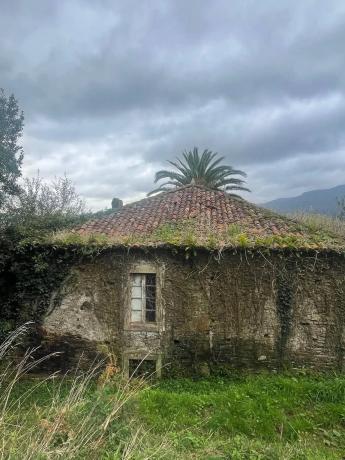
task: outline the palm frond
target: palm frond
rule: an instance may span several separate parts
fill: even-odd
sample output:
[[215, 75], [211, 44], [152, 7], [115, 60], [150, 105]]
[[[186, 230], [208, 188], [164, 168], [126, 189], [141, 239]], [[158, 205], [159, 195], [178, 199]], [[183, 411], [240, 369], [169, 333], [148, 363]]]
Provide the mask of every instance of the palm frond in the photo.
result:
[[246, 184], [244, 183], [246, 182], [241, 179], [230, 177], [226, 178], [222, 178], [216, 182], [217, 186], [218, 187], [222, 187], [226, 185], [233, 185], [242, 186], [242, 184]]
[[228, 185], [230, 186], [226, 186], [225, 189], [226, 191], [233, 190], [237, 190], [251, 192], [251, 190], [245, 187], [240, 186], [236, 186]]
[[149, 196], [155, 193], [170, 190], [174, 187], [184, 186], [193, 183], [215, 189], [222, 189], [226, 191], [235, 190], [250, 191], [248, 188], [244, 187], [245, 181], [232, 176], [246, 177], [246, 173], [242, 170], [236, 169], [229, 165], [222, 165], [223, 157], [219, 157], [217, 153], [210, 150], [206, 149], [200, 154], [198, 148], [194, 146], [193, 150], [187, 151], [186, 149], [182, 154], [182, 158], [177, 158], [176, 161], [168, 161], [168, 163], [176, 169], [176, 171], [164, 170], [158, 171], [155, 175], [155, 183], [163, 179], [169, 179], [159, 187], [149, 193]]
[[159, 180], [168, 178], [169, 179], [174, 179], [182, 183], [185, 181], [185, 176], [181, 174], [177, 173], [173, 171], [165, 170], [161, 170], [157, 172], [156, 173], [155, 178], [155, 182], [156, 184]]
[[175, 167], [179, 171], [185, 176], [189, 176], [188, 175], [190, 171], [187, 165], [184, 164], [181, 160], [177, 159], [178, 161], [178, 163], [171, 161], [168, 160], [168, 163]]

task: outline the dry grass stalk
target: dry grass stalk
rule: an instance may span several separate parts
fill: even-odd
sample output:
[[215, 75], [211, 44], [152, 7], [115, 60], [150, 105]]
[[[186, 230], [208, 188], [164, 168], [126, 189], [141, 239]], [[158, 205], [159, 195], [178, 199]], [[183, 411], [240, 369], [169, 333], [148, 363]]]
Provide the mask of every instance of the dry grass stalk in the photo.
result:
[[[106, 451], [109, 441], [121, 428], [131, 426], [129, 438], [117, 443], [116, 449], [112, 446], [112, 459], [127, 459], [138, 458], [138, 453], [145, 441], [147, 434], [137, 421], [131, 422], [124, 409], [147, 385], [147, 379], [125, 379], [114, 362], [109, 363], [111, 368], [106, 368], [96, 384], [103, 363], [95, 364], [87, 373], [75, 372], [74, 376], [66, 375], [57, 381], [55, 373], [31, 385], [19, 396], [15, 395], [19, 381], [29, 372], [50, 356], [35, 360], [33, 356], [35, 350], [28, 350], [18, 364], [11, 363], [4, 365], [0, 378], [0, 459], [19, 459], [23, 460], [54, 459], [102, 458], [101, 453]], [[3, 364], [16, 343], [27, 333], [28, 324], [13, 332], [0, 347], [0, 359]], [[37, 393], [48, 381], [54, 379], [48, 405], [37, 399]], [[161, 451], [163, 446], [159, 445], [155, 452]], [[141, 458], [154, 458], [150, 455]], [[32, 402], [33, 394], [36, 399]]]

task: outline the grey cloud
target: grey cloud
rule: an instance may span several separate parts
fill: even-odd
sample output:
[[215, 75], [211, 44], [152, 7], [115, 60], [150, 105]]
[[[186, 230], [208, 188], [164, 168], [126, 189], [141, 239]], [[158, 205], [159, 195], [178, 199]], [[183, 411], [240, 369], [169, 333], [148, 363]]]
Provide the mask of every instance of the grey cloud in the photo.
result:
[[[0, 85], [16, 94], [26, 113], [25, 170], [29, 175], [38, 168], [49, 177], [65, 171], [75, 180], [79, 190], [94, 203], [107, 202], [112, 195], [136, 197], [151, 189], [154, 172], [164, 161], [195, 145], [219, 151], [231, 163], [248, 171], [253, 200], [260, 200], [315, 186], [315, 177], [321, 160], [325, 166], [318, 183], [333, 185], [333, 181], [343, 181], [337, 170], [345, 142], [345, 54], [343, 50], [345, 39], [345, 5], [342, 1], [283, 1], [249, 2], [220, 0], [212, 2], [169, 0], [161, 2], [63, 0], [59, 3], [36, 0], [32, 2], [2, 0], [2, 14], [0, 18]], [[306, 158], [315, 175], [301, 175], [291, 166]], [[282, 168], [283, 181], [271, 172], [273, 167]]]
[[[233, 2], [231, 8], [224, 2], [219, 2], [220, 8], [194, 8], [181, 2], [166, 2], [170, 7], [156, 9], [137, 2], [126, 8], [111, 8], [114, 25], [109, 21], [106, 28], [102, 22], [104, 33], [94, 34], [98, 42], [88, 54], [84, 48], [91, 45], [88, 40], [72, 40], [72, 45], [63, 40], [59, 49], [55, 39], [50, 48], [45, 47], [42, 53], [45, 57], [27, 72], [18, 72], [13, 84], [19, 89], [26, 86], [32, 95], [31, 100], [34, 110], [46, 110], [51, 117], [86, 115], [90, 117], [109, 116], [125, 110], [166, 107], [171, 109], [190, 104], [198, 105], [213, 99], [224, 98], [233, 104], [249, 106], [266, 103], [281, 97], [308, 97], [320, 91], [331, 90], [343, 85], [341, 68], [344, 63], [339, 60], [340, 45], [345, 39], [344, 15], [336, 14], [343, 20], [338, 19], [333, 28], [314, 25], [308, 29], [312, 38], [298, 28], [294, 29], [294, 9], [278, 8], [269, 3], [266, 8], [258, 7], [258, 15], [246, 16], [244, 10]], [[62, 26], [59, 22], [68, 15], [59, 15], [56, 10], [52, 14], [54, 30], [58, 35]], [[308, 27], [307, 16], [311, 12], [296, 5], [297, 15], [305, 14], [303, 26]], [[38, 46], [40, 37], [38, 32], [32, 42]], [[66, 57], [71, 51], [74, 58], [66, 62]], [[321, 59], [333, 65], [330, 71]], [[320, 16], [325, 8], [318, 3]], [[78, 9], [65, 7], [72, 14]], [[47, 27], [41, 31], [49, 36], [49, 31]], [[80, 31], [87, 36], [88, 31], [81, 27]], [[81, 46], [80, 50], [75, 49], [76, 44]], [[26, 29], [26, 36], [32, 33]]]

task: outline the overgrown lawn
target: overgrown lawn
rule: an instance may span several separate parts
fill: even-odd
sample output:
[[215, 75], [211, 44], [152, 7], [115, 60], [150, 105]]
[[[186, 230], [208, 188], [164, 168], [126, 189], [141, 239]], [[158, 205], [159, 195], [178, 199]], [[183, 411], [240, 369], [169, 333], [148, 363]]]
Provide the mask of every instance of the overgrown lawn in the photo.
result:
[[[345, 451], [345, 375], [306, 375], [262, 374], [258, 375], [240, 375], [224, 378], [167, 380], [146, 385], [134, 393], [116, 418], [112, 419], [110, 428], [96, 449], [71, 458], [96, 458], [114, 460], [124, 458], [143, 459], [147, 458], [186, 459], [246, 459], [250, 460], [301, 459], [343, 459]], [[11, 398], [17, 401], [21, 394], [27, 394], [28, 389], [34, 390], [21, 404], [22, 424], [33, 427], [45, 420], [59, 387], [60, 398], [68, 397], [72, 380], [67, 381], [61, 386], [59, 382], [47, 381], [37, 386], [37, 380], [24, 380], [18, 382]], [[97, 401], [98, 409], [94, 415], [96, 423], [103, 423], [113, 394], [117, 391], [117, 382], [110, 382], [105, 385], [94, 383], [89, 387], [77, 412], [69, 420], [62, 438], [56, 438], [58, 443], [68, 442], [68, 432], [80, 424], [80, 417], [85, 417]], [[47, 456], [42, 458], [60, 458]]]

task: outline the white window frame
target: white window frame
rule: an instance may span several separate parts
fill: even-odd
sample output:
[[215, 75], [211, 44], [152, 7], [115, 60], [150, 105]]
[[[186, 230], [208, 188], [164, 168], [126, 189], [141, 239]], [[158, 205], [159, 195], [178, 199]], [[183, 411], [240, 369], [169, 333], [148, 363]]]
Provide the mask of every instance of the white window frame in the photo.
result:
[[[153, 324], [153, 325], [157, 323], [157, 277], [156, 273], [135, 273], [131, 272], [130, 275], [130, 320], [131, 324]], [[150, 275], [155, 275], [155, 294], [154, 298], [155, 302], [155, 307], [153, 311], [155, 312], [155, 321], [148, 321], [146, 318], [147, 307], [146, 298], [146, 290], [147, 276]], [[139, 297], [133, 297], [133, 288], [139, 288], [141, 291]], [[140, 301], [140, 309], [133, 309], [133, 300], [137, 300]], [[133, 320], [133, 312], [140, 312], [141, 316], [140, 320]], [[140, 277], [140, 284], [137, 285], [133, 284], [133, 278], [136, 276]]]
[[[164, 323], [162, 311], [161, 288], [161, 271], [155, 264], [144, 262], [138, 262], [129, 267], [127, 285], [126, 306], [124, 324], [125, 330], [138, 331], [149, 331], [156, 332], [164, 330]], [[134, 274], [141, 274], [145, 275], [152, 274], [156, 275], [156, 322], [131, 322], [132, 314], [132, 309], [131, 300], [132, 296], [131, 277]]]

